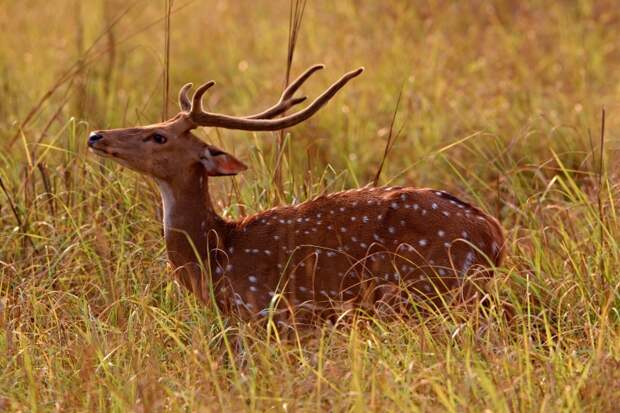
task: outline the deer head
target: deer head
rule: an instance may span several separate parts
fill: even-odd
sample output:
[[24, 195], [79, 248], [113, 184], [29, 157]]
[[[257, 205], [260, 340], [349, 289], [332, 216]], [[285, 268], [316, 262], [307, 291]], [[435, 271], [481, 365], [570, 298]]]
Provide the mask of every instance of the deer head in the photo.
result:
[[274, 119], [292, 107], [304, 101], [306, 97], [294, 97], [295, 92], [316, 71], [322, 69], [324, 65], [315, 65], [308, 69], [285, 89], [277, 103], [269, 109], [251, 116], [239, 117], [207, 112], [202, 108], [202, 97], [207, 90], [216, 84], [212, 81], [203, 84], [195, 91], [191, 100], [187, 95], [193, 84], [189, 83], [180, 88], [179, 103], [181, 112], [164, 122], [137, 128], [129, 128], [93, 131], [88, 140], [89, 149], [97, 155], [112, 158], [124, 166], [162, 181], [171, 181], [179, 174], [187, 174], [188, 169], [203, 168], [208, 176], [234, 175], [246, 169], [245, 165], [231, 155], [211, 145], [206, 144], [190, 132], [194, 129], [203, 126], [252, 131], [274, 131], [293, 126], [309, 118], [330, 100], [348, 81], [362, 73], [363, 67], [348, 73], [330, 87], [306, 108], [290, 115]]

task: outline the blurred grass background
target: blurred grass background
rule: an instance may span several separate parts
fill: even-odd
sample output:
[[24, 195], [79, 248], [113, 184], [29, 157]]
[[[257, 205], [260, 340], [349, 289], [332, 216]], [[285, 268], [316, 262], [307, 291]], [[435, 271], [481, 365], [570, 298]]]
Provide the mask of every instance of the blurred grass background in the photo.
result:
[[[459, 309], [399, 321], [365, 318], [336, 327], [325, 325], [297, 340], [281, 340], [274, 330], [217, 318], [171, 280], [162, 237], [159, 196], [151, 182], [112, 163], [89, 156], [84, 146], [89, 130], [151, 123], [176, 112], [176, 92], [184, 82], [218, 81], [206, 102], [210, 110], [233, 114], [253, 113], [274, 103], [284, 85], [291, 2], [282, 1], [173, 1], [171, 18], [169, 72], [165, 71], [166, 1], [0, 1], [0, 182], [0, 409], [11, 411], [431, 411], [615, 411], [620, 397], [618, 173], [620, 106], [620, 11], [614, 1], [519, 2], [515, 1], [308, 1], [292, 64], [292, 77], [318, 61], [328, 66], [302, 88], [312, 99], [344, 72], [363, 65], [367, 69], [312, 119], [286, 132], [281, 189], [274, 186], [277, 135], [206, 129], [198, 132], [207, 140], [239, 156], [251, 169], [240, 178], [213, 179], [210, 186], [219, 211], [229, 218], [313, 196], [322, 191], [354, 187], [372, 181], [380, 163], [398, 96], [402, 92], [395, 128], [400, 132], [387, 159], [381, 182], [443, 188], [476, 203], [500, 219], [507, 231], [509, 256], [489, 294], [494, 305], [475, 314]], [[514, 307], [516, 318], [507, 324], [500, 303]], [[169, 74], [170, 96], [164, 107], [164, 74]], [[600, 129], [605, 107], [605, 133]]]

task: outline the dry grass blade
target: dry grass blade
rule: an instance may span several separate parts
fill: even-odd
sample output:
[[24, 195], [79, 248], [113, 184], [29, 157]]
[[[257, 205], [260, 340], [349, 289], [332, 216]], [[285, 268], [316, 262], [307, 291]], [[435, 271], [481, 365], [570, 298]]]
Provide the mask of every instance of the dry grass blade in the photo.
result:
[[379, 181], [385, 162], [394, 143], [400, 134], [403, 129], [405, 125], [401, 126], [401, 127], [396, 135], [394, 135], [394, 128], [402, 96], [404, 84], [399, 92], [393, 112], [385, 146], [381, 161], [372, 183], [373, 186], [378, 186]]
[[23, 231], [23, 225], [20, 216], [18, 212], [11, 196], [4, 184], [4, 183], [1, 177], [0, 178], [0, 187], [3, 191], [8, 202], [11, 210], [16, 220], [17, 224], [21, 231], [22, 229]]
[[165, 28], [164, 35], [165, 38], [164, 43], [164, 62], [163, 85], [162, 113], [161, 120], [163, 121], [168, 119], [168, 108], [170, 84], [170, 32], [171, 16], [174, 0], [166, 0]]
[[[298, 38], [300, 31], [307, 0], [290, 0], [289, 9], [288, 34], [287, 52], [285, 78], [283, 90], [289, 85], [293, 61]], [[276, 149], [276, 161], [272, 181], [275, 186], [276, 191], [276, 195], [280, 201], [284, 191], [282, 179], [282, 163], [285, 151], [285, 130], [279, 131]]]
[[[605, 116], [606, 114], [604, 106], [601, 110], [601, 115], [599, 151], [599, 167], [597, 173], [598, 177], [597, 188], [597, 200], [599, 217], [600, 223], [599, 227], [600, 235], [600, 244], [605, 250], [607, 244], [605, 240], [606, 224], [606, 218], [604, 212], [603, 200], [602, 196], [603, 188], [604, 163], [605, 149]], [[600, 266], [600, 275], [601, 273], [600, 281], [602, 290], [606, 290], [606, 281], [603, 275], [605, 273], [604, 268], [605, 262], [602, 255], [601, 257]]]

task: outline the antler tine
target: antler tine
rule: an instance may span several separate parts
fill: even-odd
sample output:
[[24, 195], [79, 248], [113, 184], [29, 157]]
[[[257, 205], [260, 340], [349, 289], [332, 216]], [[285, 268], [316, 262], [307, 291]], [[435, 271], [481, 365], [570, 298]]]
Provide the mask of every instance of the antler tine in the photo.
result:
[[189, 98], [188, 95], [189, 90], [193, 87], [193, 83], [187, 83], [180, 89], [178, 99], [179, 97], [179, 105], [182, 111], [186, 111], [187, 112], [191, 110], [191, 103]]
[[251, 119], [220, 114], [205, 112], [200, 109], [201, 105], [200, 101], [202, 94], [214, 83], [210, 82], [200, 87], [194, 94], [192, 108], [190, 114], [192, 120], [196, 126], [202, 126], [221, 127], [231, 129], [254, 131], [269, 131], [278, 130], [292, 126], [301, 122], [309, 118], [323, 106], [349, 81], [363, 72], [365, 68], [361, 67], [346, 74], [333, 84], [322, 94], [318, 97], [306, 108], [288, 116], [276, 119]]
[[205, 113], [202, 108], [202, 98], [205, 92], [210, 88], [215, 85], [215, 81], [211, 80], [197, 88], [192, 98], [192, 102], [190, 112], [191, 116], [199, 115]]
[[270, 119], [280, 114], [285, 112], [290, 108], [306, 100], [306, 95], [298, 98], [292, 98], [293, 95], [310, 76], [317, 71], [326, 67], [322, 64], [317, 64], [310, 67], [289, 85], [283, 92], [278, 102], [272, 107], [260, 113], [250, 116], [246, 116], [247, 119]]

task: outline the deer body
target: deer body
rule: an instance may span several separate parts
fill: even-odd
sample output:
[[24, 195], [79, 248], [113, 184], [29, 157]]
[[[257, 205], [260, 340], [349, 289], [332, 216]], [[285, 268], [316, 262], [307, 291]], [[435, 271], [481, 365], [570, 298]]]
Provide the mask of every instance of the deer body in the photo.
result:
[[361, 69], [345, 75], [306, 109], [282, 118], [271, 119], [304, 99], [291, 97], [300, 84], [322, 66], [313, 66], [292, 83], [275, 106], [257, 115], [239, 118], [203, 112], [200, 99], [212, 82], [199, 87], [191, 102], [187, 99], [188, 84], [181, 90], [180, 104], [183, 111], [169, 121], [141, 128], [121, 129], [94, 132], [89, 139], [89, 148], [99, 155], [114, 158], [124, 165], [155, 178], [162, 194], [164, 230], [168, 255], [182, 284], [207, 303], [212, 297], [220, 308], [251, 316], [265, 315], [269, 307], [322, 309], [340, 303], [371, 307], [379, 303], [400, 304], [425, 296], [431, 297], [464, 287], [472, 275], [491, 276], [490, 267], [501, 262], [504, 241], [501, 227], [494, 218], [444, 192], [404, 187], [373, 188], [368, 187], [325, 195], [301, 204], [274, 208], [233, 222], [222, 219], [214, 210], [209, 194], [208, 181], [210, 177], [235, 174], [247, 168], [231, 155], [201, 141], [189, 132], [197, 126], [215, 126], [251, 130], [276, 130], [302, 121], [317, 111], [349, 80], [361, 73]]
[[[355, 304], [392, 300], [393, 287], [407, 286], [408, 291], [421, 295], [431, 296], [461, 287], [468, 274], [500, 262], [503, 242], [502, 231], [496, 220], [446, 193], [429, 189], [398, 187], [378, 188], [367, 187], [331, 194], [301, 204], [275, 208], [232, 222], [223, 221], [213, 210], [206, 187], [203, 193], [195, 193], [196, 199], [177, 200], [170, 219], [165, 225], [167, 249], [171, 260], [177, 268], [195, 268], [186, 270], [183, 277], [193, 277], [183, 283], [207, 302], [211, 283], [220, 306], [250, 315], [265, 315], [276, 294], [289, 306], [324, 307], [343, 302]], [[207, 267], [207, 283], [201, 282], [200, 259]], [[201, 247], [197, 252], [192, 245]]]

